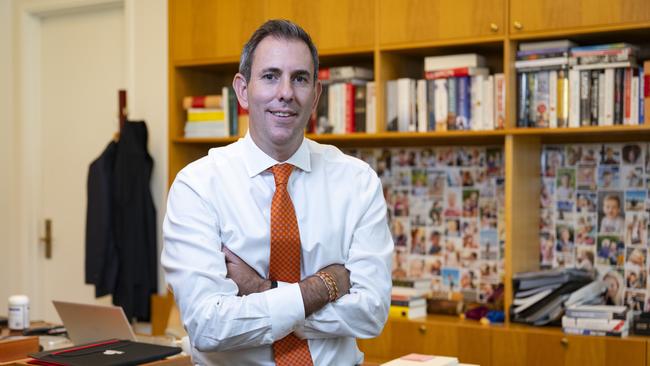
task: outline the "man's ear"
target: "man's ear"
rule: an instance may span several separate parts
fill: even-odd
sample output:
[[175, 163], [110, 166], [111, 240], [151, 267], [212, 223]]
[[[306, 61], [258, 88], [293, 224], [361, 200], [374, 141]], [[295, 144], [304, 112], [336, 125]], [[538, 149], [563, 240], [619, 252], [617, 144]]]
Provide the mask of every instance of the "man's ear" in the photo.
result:
[[247, 82], [245, 78], [242, 74], [238, 73], [234, 76], [233, 83], [233, 87], [235, 92], [237, 96], [238, 101], [242, 108], [248, 109], [247, 85]]

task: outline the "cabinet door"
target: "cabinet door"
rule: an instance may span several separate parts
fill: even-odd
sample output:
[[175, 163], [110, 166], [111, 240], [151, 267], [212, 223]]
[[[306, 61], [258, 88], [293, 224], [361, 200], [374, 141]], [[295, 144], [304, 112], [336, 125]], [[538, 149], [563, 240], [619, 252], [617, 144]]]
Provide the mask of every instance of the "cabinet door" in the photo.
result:
[[171, 53], [173, 61], [194, 60], [213, 58], [223, 58], [237, 60], [244, 44], [253, 32], [264, 20], [265, 3], [261, 0], [240, 1], [236, 0], [169, 0], [170, 20], [170, 39]]
[[565, 365], [576, 365], [615, 366], [619, 365], [624, 366], [643, 366], [646, 362], [645, 348], [646, 348], [645, 340], [641, 339], [629, 338], [620, 339], [616, 338], [581, 336], [567, 336], [565, 350]]
[[549, 31], [566, 30], [583, 27], [596, 26], [610, 26], [641, 22], [650, 20], [650, 2], [645, 0], [516, 0], [510, 0], [510, 29], [512, 34]]
[[393, 321], [391, 325], [391, 358], [396, 358], [411, 353], [419, 353], [453, 357], [457, 357], [463, 363], [479, 364], [485, 366], [490, 366], [490, 341], [491, 337], [489, 328], [467, 327], [462, 325], [423, 321], [419, 322]]
[[379, 0], [379, 41], [381, 45], [434, 41], [459, 38], [469, 38], [504, 34], [506, 0]]
[[492, 336], [492, 365], [515, 366], [519, 365], [536, 366], [550, 365], [557, 366], [564, 365], [564, 350], [561, 342], [562, 338], [561, 334], [533, 333], [525, 331], [502, 329], [494, 329]]
[[308, 32], [321, 53], [325, 53], [329, 50], [352, 50], [360, 48], [370, 50], [374, 47], [375, 24], [375, 0], [369, 0], [267, 0], [267, 8], [266, 15], [268, 19], [275, 18], [284, 18], [294, 21]]

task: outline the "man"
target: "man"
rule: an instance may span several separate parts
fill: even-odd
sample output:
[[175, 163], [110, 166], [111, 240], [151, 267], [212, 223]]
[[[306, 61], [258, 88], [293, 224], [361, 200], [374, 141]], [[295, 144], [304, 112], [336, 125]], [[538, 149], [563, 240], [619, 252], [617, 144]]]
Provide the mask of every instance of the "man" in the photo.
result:
[[162, 263], [173, 291], [193, 347], [193, 361], [202, 364], [253, 365], [350, 365], [362, 363], [363, 356], [356, 346], [355, 338], [377, 337], [385, 323], [390, 303], [392, 241], [386, 219], [386, 207], [379, 178], [366, 163], [343, 154], [336, 148], [304, 139], [304, 129], [318, 101], [322, 87], [317, 79], [318, 54], [310, 38], [300, 27], [288, 21], [274, 20], [263, 24], [245, 45], [233, 85], [241, 106], [249, 110], [250, 122], [248, 135], [231, 145], [210, 150], [209, 155], [190, 164], [180, 172], [170, 190], [164, 228]]

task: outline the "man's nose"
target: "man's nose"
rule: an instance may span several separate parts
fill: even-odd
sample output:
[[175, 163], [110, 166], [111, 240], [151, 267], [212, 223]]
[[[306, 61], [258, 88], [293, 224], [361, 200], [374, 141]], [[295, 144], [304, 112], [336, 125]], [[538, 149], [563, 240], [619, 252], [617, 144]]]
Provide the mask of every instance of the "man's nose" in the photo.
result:
[[290, 77], [284, 77], [281, 81], [279, 87], [278, 94], [278, 98], [283, 101], [288, 102], [292, 101], [294, 97], [294, 91], [292, 83]]

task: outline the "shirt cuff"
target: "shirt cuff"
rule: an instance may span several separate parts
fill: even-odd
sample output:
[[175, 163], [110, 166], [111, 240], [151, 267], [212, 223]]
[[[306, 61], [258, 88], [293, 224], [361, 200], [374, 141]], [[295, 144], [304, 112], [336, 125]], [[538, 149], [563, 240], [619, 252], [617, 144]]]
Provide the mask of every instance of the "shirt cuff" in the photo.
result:
[[289, 284], [278, 282], [278, 287], [264, 292], [269, 309], [269, 313], [271, 317], [271, 326], [273, 342], [283, 338], [287, 335], [293, 332], [297, 325], [305, 320], [304, 306], [301, 291], [298, 283]]

